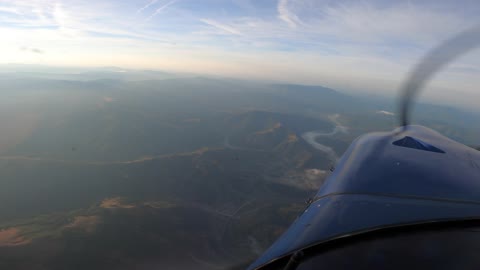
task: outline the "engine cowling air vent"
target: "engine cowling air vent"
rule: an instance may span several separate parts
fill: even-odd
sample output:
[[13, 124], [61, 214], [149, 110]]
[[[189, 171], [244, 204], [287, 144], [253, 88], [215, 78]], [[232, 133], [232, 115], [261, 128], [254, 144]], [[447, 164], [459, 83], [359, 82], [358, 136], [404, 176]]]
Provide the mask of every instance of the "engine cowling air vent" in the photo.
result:
[[405, 136], [405, 137], [392, 143], [393, 145], [410, 148], [427, 151], [438, 153], [444, 153], [446, 152], [436, 147], [422, 141], [409, 136]]

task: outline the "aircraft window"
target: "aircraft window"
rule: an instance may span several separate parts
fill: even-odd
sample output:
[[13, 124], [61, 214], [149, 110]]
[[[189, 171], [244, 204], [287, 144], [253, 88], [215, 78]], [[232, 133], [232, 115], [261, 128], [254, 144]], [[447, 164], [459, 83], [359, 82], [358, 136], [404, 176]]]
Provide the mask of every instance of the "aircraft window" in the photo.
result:
[[397, 141], [393, 142], [394, 145], [404, 147], [410, 148], [427, 151], [439, 153], [445, 153], [444, 151], [436, 147], [422, 141], [409, 136], [404, 137], [404, 138]]
[[314, 255], [304, 259], [297, 269], [301, 270], [322, 269], [370, 269], [468, 269], [480, 269], [480, 263], [480, 228], [447, 229], [430, 231], [422, 231], [386, 234], [380, 237], [364, 237], [360, 240], [341, 244], [341, 246], [326, 248]]

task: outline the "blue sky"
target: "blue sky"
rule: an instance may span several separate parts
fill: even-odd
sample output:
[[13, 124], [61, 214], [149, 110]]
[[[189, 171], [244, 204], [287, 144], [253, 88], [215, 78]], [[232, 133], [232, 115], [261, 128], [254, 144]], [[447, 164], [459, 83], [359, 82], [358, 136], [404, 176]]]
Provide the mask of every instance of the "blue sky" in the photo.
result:
[[[145, 0], [129, 1], [107, 0], [86, 1], [66, 0], [34, 0], [12, 1], [0, 0], [0, 31], [2, 38], [0, 63], [18, 63], [63, 66], [119, 66], [127, 68], [144, 68], [201, 73], [251, 79], [271, 80], [324, 85], [353, 91], [358, 90], [384, 92], [395, 91], [410, 67], [431, 47], [453, 34], [479, 23], [480, 4], [474, 1], [348, 1], [296, 0]], [[459, 60], [437, 77], [431, 87], [438, 99], [452, 98], [451, 93], [456, 93], [455, 97], [468, 96], [471, 102], [479, 82], [479, 53], [471, 53]]]

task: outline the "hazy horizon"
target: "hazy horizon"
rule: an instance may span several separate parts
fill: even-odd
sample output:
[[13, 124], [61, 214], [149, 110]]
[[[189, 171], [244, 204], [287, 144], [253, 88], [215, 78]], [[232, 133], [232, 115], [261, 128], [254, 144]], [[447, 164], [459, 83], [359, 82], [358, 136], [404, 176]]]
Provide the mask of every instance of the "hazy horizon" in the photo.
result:
[[[396, 105], [400, 91], [400, 83], [394, 91], [386, 91], [382, 92], [357, 89], [343, 88], [339, 88], [334, 85], [323, 83], [304, 83], [288, 80], [258, 79], [246, 78], [231, 76], [214, 75], [198, 72], [181, 72], [164, 69], [146, 68], [128, 68], [117, 66], [84, 67], [78, 66], [55, 66], [32, 64], [6, 63], [8, 64], [0, 64], [0, 74], [24, 74], [23, 78], [26, 79], [36, 78], [35, 74], [39, 75], [39, 78], [49, 78], [42, 75], [48, 74], [60, 76], [62, 80], [76, 80], [85, 81], [103, 79], [114, 79], [131, 81], [176, 79], [202, 77], [206, 78], [228, 80], [236, 80], [247, 83], [253, 83], [257, 88], [259, 85], [286, 84], [327, 87], [344, 94], [382, 100]], [[429, 90], [424, 92], [416, 102], [423, 104], [428, 104], [444, 106], [472, 112], [476, 114], [480, 112], [480, 108], [474, 104], [466, 104], [448, 99], [431, 98], [439, 93]], [[91, 72], [100, 72], [97, 77], [81, 76]], [[79, 75], [80, 77], [71, 78], [69, 77], [61, 77], [63, 75]], [[148, 72], [148, 75], [144, 74], [139, 77], [140, 72]], [[163, 76], [156, 76], [159, 74]]]
[[[14, 63], [59, 66], [97, 67], [114, 66], [131, 69], [150, 69], [201, 74], [244, 79], [320, 85], [352, 92], [365, 92], [383, 95], [395, 94], [411, 67], [430, 49], [452, 35], [478, 24], [477, 16], [480, 4], [474, 2], [434, 1], [415, 2], [405, 1], [358, 1], [271, 0], [267, 1], [235, 0], [228, 1], [154, 0], [119, 2], [108, 0], [89, 2], [70, 0], [50, 1], [46, 0], [10, 1], [1, 0], [0, 5], [0, 26], [4, 39], [0, 46], [1, 64]], [[467, 54], [436, 76], [425, 93], [425, 100], [467, 106], [474, 109], [480, 95], [477, 91], [480, 55], [478, 51]]]

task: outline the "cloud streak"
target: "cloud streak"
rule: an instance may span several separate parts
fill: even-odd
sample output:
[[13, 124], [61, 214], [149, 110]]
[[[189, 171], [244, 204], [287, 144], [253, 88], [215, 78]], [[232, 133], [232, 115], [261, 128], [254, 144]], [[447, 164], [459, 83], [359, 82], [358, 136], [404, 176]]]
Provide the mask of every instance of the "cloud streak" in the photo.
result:
[[5, 7], [1, 7], [0, 5], [0, 13], [7, 13], [19, 15], [21, 14], [17, 9], [13, 8]]
[[220, 30], [225, 33], [235, 35], [239, 35], [239, 36], [243, 35], [240, 31], [233, 27], [226, 24], [221, 23], [211, 19], [201, 19], [200, 21], [208, 25]]
[[30, 52], [38, 54], [42, 54], [45, 52], [42, 50], [37, 48], [29, 47], [20, 47], [20, 49], [21, 51]]
[[145, 5], [141, 8], [136, 11], [137, 14], [142, 12], [146, 9], [155, 4], [159, 1], [157, 0], [151, 0], [150, 2]]
[[290, 9], [289, 4], [289, 0], [279, 0], [277, 5], [278, 17], [278, 18], [282, 20], [288, 24], [290, 28], [297, 28], [297, 26], [302, 23], [301, 22], [297, 15], [293, 13]]
[[174, 4], [174, 3], [178, 1], [177, 0], [173, 0], [163, 5], [156, 9], [156, 11], [151, 15], [147, 18], [146, 17], [146, 21], [148, 21], [152, 19], [166, 9], [170, 6]]

